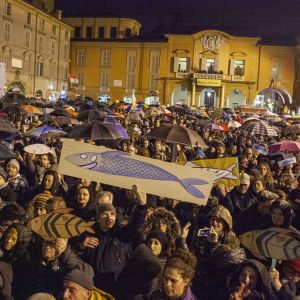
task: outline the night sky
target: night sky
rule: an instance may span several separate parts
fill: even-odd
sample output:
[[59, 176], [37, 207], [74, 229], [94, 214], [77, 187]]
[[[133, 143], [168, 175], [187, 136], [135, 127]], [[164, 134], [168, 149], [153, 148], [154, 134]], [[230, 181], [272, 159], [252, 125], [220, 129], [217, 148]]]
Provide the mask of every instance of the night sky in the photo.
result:
[[63, 16], [85, 15], [112, 16], [129, 17], [137, 19], [143, 25], [142, 30], [142, 34], [147, 35], [157, 35], [162, 33], [192, 33], [204, 29], [213, 28], [223, 30], [236, 35], [261, 36], [274, 36], [278, 39], [283, 39], [287, 36], [291, 36], [300, 35], [300, 0], [188, 0], [56, 0], [56, 7], [63, 11]]

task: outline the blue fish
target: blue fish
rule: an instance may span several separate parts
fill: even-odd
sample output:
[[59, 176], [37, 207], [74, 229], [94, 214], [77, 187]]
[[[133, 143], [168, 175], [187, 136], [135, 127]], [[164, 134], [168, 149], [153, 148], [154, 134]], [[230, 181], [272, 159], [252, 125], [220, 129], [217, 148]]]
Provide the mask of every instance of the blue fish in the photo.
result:
[[205, 198], [202, 192], [193, 185], [201, 185], [209, 183], [204, 180], [195, 178], [181, 179], [159, 167], [146, 162], [133, 159], [130, 154], [119, 151], [106, 151], [101, 153], [90, 152], [84, 153], [79, 153], [68, 156], [66, 160], [82, 168], [102, 173], [113, 175], [131, 177], [135, 178], [165, 181], [173, 181], [178, 182], [183, 186], [186, 191], [195, 197], [200, 198]]

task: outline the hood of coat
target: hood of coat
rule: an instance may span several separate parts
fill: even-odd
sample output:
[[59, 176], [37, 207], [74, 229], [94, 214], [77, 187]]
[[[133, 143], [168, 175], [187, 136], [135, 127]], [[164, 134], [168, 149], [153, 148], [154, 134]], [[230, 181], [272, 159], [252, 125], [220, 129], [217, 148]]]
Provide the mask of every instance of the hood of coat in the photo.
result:
[[229, 229], [229, 232], [232, 228], [232, 217], [228, 209], [221, 205], [218, 205], [212, 209], [207, 216], [209, 220], [210, 217], [214, 217], [222, 219], [227, 225]]
[[159, 229], [159, 225], [161, 221], [167, 225], [167, 231], [165, 232], [169, 240], [169, 241], [173, 241], [180, 236], [180, 230], [181, 232], [180, 224], [174, 213], [164, 208], [158, 208], [153, 211], [153, 212], [147, 219], [145, 223], [143, 228], [143, 232], [144, 238], [148, 235], [150, 231], [157, 229]]

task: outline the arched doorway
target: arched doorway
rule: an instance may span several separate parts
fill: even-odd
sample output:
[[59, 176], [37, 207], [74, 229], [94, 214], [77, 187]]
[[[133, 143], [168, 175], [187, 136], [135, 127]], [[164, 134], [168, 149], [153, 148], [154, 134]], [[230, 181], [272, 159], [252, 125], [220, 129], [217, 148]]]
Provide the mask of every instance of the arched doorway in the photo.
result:
[[189, 103], [189, 96], [190, 94], [187, 88], [183, 85], [181, 86], [177, 86], [174, 90], [172, 94], [172, 104], [175, 105], [178, 103], [188, 105]]
[[20, 91], [20, 94], [25, 95], [25, 89], [23, 85], [20, 81], [16, 81], [9, 83], [7, 87], [7, 91], [9, 92], [13, 90], [14, 89], [16, 89]]
[[245, 97], [242, 91], [238, 89], [233, 89], [229, 97], [228, 107], [231, 108], [233, 108], [239, 105], [244, 105], [245, 103]]
[[208, 108], [212, 108], [215, 107], [216, 103], [216, 92], [214, 89], [210, 88], [206, 88], [204, 89], [203, 89], [199, 97], [201, 99], [199, 99], [200, 101], [199, 106], [204, 106]]
[[261, 106], [267, 107], [270, 111], [274, 112], [279, 114], [283, 112], [284, 108], [285, 107], [289, 107], [292, 103], [292, 98], [288, 91], [285, 90], [281, 88], [275, 88], [272, 87], [262, 90], [258, 95], [262, 97], [256, 97], [259, 98], [261, 102]]

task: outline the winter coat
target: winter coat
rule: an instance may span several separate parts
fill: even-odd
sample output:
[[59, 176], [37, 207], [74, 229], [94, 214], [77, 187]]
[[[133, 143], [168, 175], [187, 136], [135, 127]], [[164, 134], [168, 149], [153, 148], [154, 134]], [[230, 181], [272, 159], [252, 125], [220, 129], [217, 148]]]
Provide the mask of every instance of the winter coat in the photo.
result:
[[229, 298], [230, 294], [234, 292], [239, 285], [238, 279], [240, 273], [244, 266], [249, 266], [256, 270], [258, 277], [255, 290], [252, 290], [251, 293], [245, 300], [278, 300], [278, 296], [272, 288], [269, 273], [266, 267], [258, 261], [253, 259], [250, 259], [243, 262], [239, 267], [235, 274], [233, 275], [228, 287], [228, 293], [226, 297]]
[[95, 228], [96, 232], [94, 237], [98, 238], [100, 243], [98, 247], [94, 248], [87, 248], [83, 251], [82, 256], [83, 260], [90, 264], [93, 267], [95, 275], [94, 280], [96, 286], [108, 292], [113, 294], [115, 290], [115, 280], [132, 254], [132, 241], [137, 238], [138, 232], [141, 228], [144, 222], [146, 214], [146, 206], [138, 206], [132, 219], [131, 222], [122, 228], [116, 222], [113, 228], [107, 232], [102, 232], [99, 228]]
[[95, 287], [94, 287], [92, 291], [92, 293], [89, 299], [90, 300], [114, 300], [114, 297], [111, 295]]
[[[167, 300], [169, 299], [162, 290], [159, 290], [155, 292], [147, 299], [152, 300]], [[181, 297], [175, 299], [178, 300], [197, 300], [196, 296], [193, 294], [190, 288], [189, 286], [186, 291]]]
[[1, 288], [0, 289], [0, 299], [5, 299], [6, 296], [8, 298], [12, 296], [11, 295], [12, 284], [13, 274], [12, 266], [9, 264], [4, 262], [0, 262], [0, 274], [2, 278], [3, 284]]
[[17, 194], [14, 190], [12, 186], [8, 183], [7, 183], [0, 187], [0, 199], [8, 204], [12, 202], [17, 202]]

